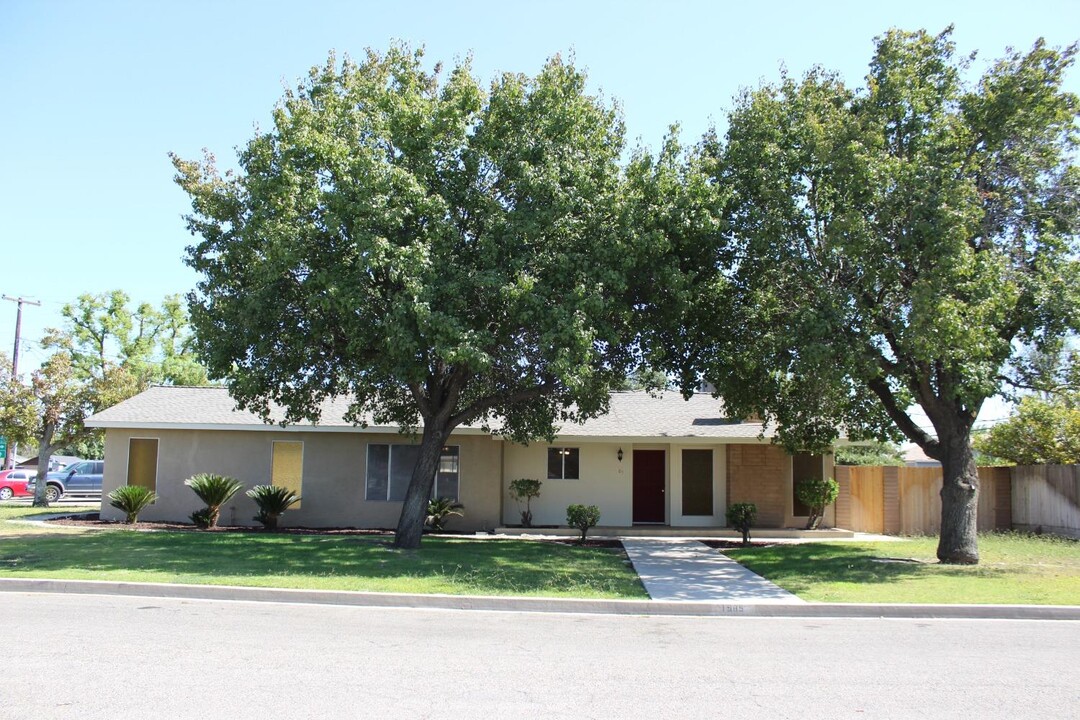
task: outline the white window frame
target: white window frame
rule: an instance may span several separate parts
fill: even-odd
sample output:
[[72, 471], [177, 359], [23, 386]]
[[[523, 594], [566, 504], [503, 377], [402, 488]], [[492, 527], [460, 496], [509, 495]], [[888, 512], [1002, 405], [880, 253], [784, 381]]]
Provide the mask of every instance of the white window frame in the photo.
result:
[[[581, 455], [579, 447], [563, 446], [550, 446], [546, 455], [547, 469], [547, 479], [552, 480], [579, 480], [581, 473]], [[566, 461], [572, 450], [576, 452], [578, 460], [578, 468], [577, 475], [573, 477], [568, 477], [566, 473]], [[561, 464], [560, 475], [557, 477], [551, 477], [550, 471], [551, 463], [551, 452], [554, 451], [560, 453]]]

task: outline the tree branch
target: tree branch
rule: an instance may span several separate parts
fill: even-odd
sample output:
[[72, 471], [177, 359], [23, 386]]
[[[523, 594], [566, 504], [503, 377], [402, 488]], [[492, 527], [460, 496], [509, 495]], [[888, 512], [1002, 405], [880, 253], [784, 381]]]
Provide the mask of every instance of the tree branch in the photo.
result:
[[917, 444], [930, 456], [934, 457], [940, 447], [939, 442], [917, 426], [906, 412], [900, 408], [892, 392], [884, 378], [880, 377], [869, 380], [868, 385], [872, 392], [878, 397], [887, 413], [904, 435]]
[[499, 404], [511, 405], [542, 397], [554, 388], [554, 384], [549, 381], [535, 387], [504, 396], [495, 394], [487, 395], [476, 400], [461, 412], [451, 417], [449, 421], [454, 427], [467, 423]]

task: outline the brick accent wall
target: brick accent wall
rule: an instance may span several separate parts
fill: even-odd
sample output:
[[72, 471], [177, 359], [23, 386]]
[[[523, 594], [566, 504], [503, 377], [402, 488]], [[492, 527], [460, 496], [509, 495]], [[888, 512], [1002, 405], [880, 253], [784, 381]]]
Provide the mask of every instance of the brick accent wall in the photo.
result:
[[786, 496], [789, 491], [790, 471], [790, 458], [780, 447], [768, 444], [752, 445], [730, 444], [727, 448], [727, 501], [729, 505], [741, 502], [753, 502], [757, 507], [757, 527], [783, 528], [786, 509]]

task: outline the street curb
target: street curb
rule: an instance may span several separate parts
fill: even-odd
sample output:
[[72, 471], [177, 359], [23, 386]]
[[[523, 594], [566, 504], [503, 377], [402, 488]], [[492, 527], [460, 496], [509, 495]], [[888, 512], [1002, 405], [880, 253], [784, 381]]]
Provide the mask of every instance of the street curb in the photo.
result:
[[14, 578], [0, 578], [0, 592], [27, 592], [207, 600], [292, 603], [364, 607], [496, 611], [513, 612], [606, 614], [614, 615], [720, 617], [863, 618], [961, 619], [1067, 620], [1080, 620], [1080, 606], [861, 604], [820, 603], [776, 604], [745, 602], [681, 602], [638, 600], [604, 600], [486, 596], [429, 595], [204, 585]]

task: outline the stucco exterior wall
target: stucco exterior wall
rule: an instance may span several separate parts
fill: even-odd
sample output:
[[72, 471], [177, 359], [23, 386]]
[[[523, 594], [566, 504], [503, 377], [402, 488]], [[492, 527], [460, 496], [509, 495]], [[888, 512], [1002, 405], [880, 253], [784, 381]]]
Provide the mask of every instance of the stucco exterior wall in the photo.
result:
[[[600, 526], [624, 527], [633, 525], [633, 450], [664, 450], [666, 466], [665, 491], [665, 523], [672, 526], [695, 527], [721, 527], [726, 524], [727, 490], [727, 475], [726, 446], [722, 444], [708, 445], [699, 443], [690, 445], [620, 442], [575, 443], [567, 441], [554, 443], [558, 447], [576, 447], [580, 449], [581, 467], [579, 480], [547, 479], [547, 451], [551, 445], [536, 442], [527, 446], [507, 444], [505, 449], [503, 521], [508, 525], [519, 525], [523, 505], [509, 495], [509, 482], [517, 478], [533, 478], [542, 480], [541, 495], [531, 502], [534, 525], [566, 525], [566, 506], [573, 503], [597, 505], [601, 512]], [[686, 516], [682, 514], [682, 449], [713, 450], [713, 511], [712, 515]], [[623, 451], [623, 461], [617, 460], [620, 447]]]
[[[566, 525], [566, 509], [569, 504], [597, 505], [601, 513], [600, 524], [607, 526], [628, 526], [632, 524], [632, 445], [616, 443], [576, 443], [568, 442], [556, 443], [556, 447], [576, 447], [580, 449], [579, 479], [547, 479], [548, 443], [533, 443], [527, 446], [507, 443], [505, 449], [504, 478], [502, 485], [504, 496], [503, 522], [508, 525], [520, 525], [520, 512], [525, 507], [509, 495], [509, 482], [518, 478], [534, 478], [542, 481], [541, 496], [532, 500], [533, 525]], [[624, 451], [624, 459], [620, 464], [617, 455], [620, 446]]]
[[[368, 443], [408, 443], [410, 438], [397, 434], [335, 432], [108, 429], [106, 433], [103, 496], [127, 481], [128, 442], [132, 438], [158, 438], [157, 502], [140, 516], [144, 519], [189, 522], [189, 516], [202, 503], [182, 481], [196, 473], [209, 472], [234, 476], [248, 488], [270, 482], [273, 441], [303, 441], [303, 505], [282, 516], [283, 526], [395, 528], [402, 503], [364, 500]], [[460, 446], [459, 499], [465, 506], [465, 517], [449, 519], [447, 529], [472, 531], [490, 529], [499, 524], [501, 507], [500, 485], [501, 443], [483, 435], [453, 435], [447, 444]], [[254, 525], [255, 504], [240, 492], [222, 511], [222, 524]], [[102, 518], [122, 520], [122, 515], [102, 500]]]

